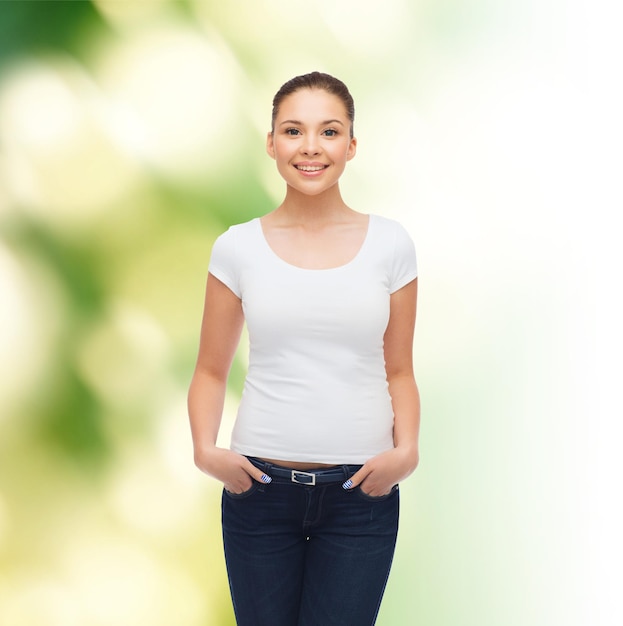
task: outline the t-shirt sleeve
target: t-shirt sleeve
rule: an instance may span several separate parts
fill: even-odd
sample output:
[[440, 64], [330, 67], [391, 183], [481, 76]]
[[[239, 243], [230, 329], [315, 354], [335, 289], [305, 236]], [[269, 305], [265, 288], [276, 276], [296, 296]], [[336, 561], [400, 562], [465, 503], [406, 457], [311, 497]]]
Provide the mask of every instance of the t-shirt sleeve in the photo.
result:
[[396, 229], [390, 284], [390, 294], [398, 290], [416, 278], [418, 274], [416, 254], [414, 243], [410, 236], [404, 227], [397, 223]]
[[219, 236], [213, 244], [209, 266], [209, 272], [228, 287], [238, 298], [242, 298], [239, 283], [239, 275], [234, 232], [231, 228]]

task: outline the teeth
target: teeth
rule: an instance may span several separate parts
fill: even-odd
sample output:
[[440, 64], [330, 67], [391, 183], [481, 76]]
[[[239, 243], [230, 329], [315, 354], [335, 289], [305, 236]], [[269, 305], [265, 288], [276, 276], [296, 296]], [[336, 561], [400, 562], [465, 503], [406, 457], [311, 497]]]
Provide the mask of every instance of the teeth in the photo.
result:
[[316, 166], [300, 165], [296, 165], [297, 169], [304, 171], [312, 172], [317, 171], [324, 169], [324, 166]]

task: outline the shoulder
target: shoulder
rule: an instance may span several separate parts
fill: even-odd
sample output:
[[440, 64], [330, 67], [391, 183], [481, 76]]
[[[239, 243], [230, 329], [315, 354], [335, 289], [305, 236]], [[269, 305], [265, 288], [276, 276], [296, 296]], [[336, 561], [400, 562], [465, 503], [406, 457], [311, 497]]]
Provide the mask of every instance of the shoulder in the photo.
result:
[[212, 258], [218, 258], [227, 257], [231, 258], [235, 257], [237, 249], [243, 250], [249, 246], [257, 232], [257, 227], [258, 219], [256, 218], [247, 222], [232, 225], [226, 230], [216, 237], [212, 246]]
[[233, 225], [216, 238], [213, 244], [211, 254], [209, 266], [209, 272], [226, 285], [237, 297], [241, 297], [240, 279], [241, 271], [258, 255], [254, 254], [257, 247], [257, 219]]
[[389, 292], [393, 293], [417, 277], [418, 271], [416, 254], [414, 242], [406, 228], [398, 221], [394, 219], [376, 215], [371, 215], [371, 221], [370, 226], [374, 235], [374, 245], [386, 263], [389, 282]]
[[406, 227], [402, 223], [395, 219], [375, 214], [370, 214], [370, 229], [386, 241], [392, 240], [395, 242], [412, 242], [412, 238]]
[[217, 236], [213, 244], [213, 250], [218, 252], [228, 250], [232, 250], [250, 245], [253, 239], [257, 237], [259, 220], [258, 217], [246, 222], [232, 225], [226, 230]]
[[248, 236], [253, 233], [257, 232], [259, 222], [259, 218], [254, 218], [248, 221], [231, 225], [216, 238], [218, 239], [231, 240], [241, 236]]

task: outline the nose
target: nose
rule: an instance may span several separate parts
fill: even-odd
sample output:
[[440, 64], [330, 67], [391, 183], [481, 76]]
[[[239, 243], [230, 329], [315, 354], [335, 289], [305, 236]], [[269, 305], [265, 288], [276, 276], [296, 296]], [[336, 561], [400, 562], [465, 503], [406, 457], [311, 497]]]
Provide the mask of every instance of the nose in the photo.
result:
[[318, 138], [312, 135], [307, 135], [307, 136], [301, 147], [301, 152], [307, 156], [310, 156], [319, 154], [321, 150], [318, 140]]

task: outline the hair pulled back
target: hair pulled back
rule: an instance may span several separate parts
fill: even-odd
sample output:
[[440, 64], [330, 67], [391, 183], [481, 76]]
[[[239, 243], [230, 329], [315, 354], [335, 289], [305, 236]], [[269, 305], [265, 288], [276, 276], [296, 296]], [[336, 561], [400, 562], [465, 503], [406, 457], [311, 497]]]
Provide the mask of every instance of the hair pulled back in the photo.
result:
[[310, 73], [294, 77], [282, 85], [273, 98], [273, 106], [272, 113], [271, 132], [274, 132], [274, 124], [279, 111], [279, 108], [283, 100], [290, 95], [302, 89], [318, 89], [323, 90], [339, 98], [345, 106], [348, 118], [351, 122], [350, 133], [352, 139], [354, 131], [353, 129], [355, 112], [353, 99], [346, 85], [338, 79], [328, 74], [315, 71]]

